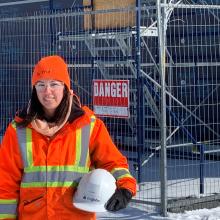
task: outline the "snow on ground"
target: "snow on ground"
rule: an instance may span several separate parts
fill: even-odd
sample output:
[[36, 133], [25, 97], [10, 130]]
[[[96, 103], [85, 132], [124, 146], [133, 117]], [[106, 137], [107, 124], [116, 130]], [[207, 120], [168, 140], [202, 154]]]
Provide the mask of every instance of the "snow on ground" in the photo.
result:
[[183, 213], [168, 213], [168, 217], [161, 217], [158, 212], [150, 212], [133, 207], [129, 207], [121, 211], [114, 213], [109, 213], [109, 212], [97, 214], [97, 219], [100, 220], [129, 220], [220, 220], [220, 207], [211, 209], [203, 209], [190, 211], [186, 211]]
[[[160, 214], [159, 209], [154, 206], [139, 204], [132, 202], [127, 208], [118, 212], [114, 213], [107, 212], [103, 213], [97, 213], [97, 219], [100, 220], [158, 220], [220, 220], [220, 207], [211, 209], [201, 209], [190, 211], [186, 211], [183, 213], [168, 213], [168, 217], [162, 217]], [[144, 193], [147, 189], [153, 190], [154, 194], [154, 200], [150, 201], [159, 202], [160, 200], [160, 191], [159, 182], [155, 182], [156, 188], [152, 187], [151, 182], [146, 182], [141, 184], [138, 188], [136, 199], [150, 200], [149, 195]], [[191, 179], [185, 180], [177, 180], [180, 182], [176, 182], [176, 187], [180, 189], [181, 187], [180, 183], [186, 182], [189, 184], [185, 185], [184, 195], [193, 195], [197, 198], [204, 196], [206, 196], [206, 194], [200, 196], [192, 186], [195, 184], [196, 186], [199, 185], [198, 178], [197, 180]], [[213, 178], [207, 178], [206, 181], [207, 186], [206, 190], [208, 195], [213, 194], [212, 189], [216, 190], [219, 185], [212, 184], [218, 182], [219, 184], [219, 179]], [[168, 194], [170, 194], [169, 198], [181, 198], [182, 194], [181, 190], [177, 190], [173, 191], [168, 188]], [[168, 181], [168, 186], [173, 184], [172, 181]], [[144, 195], [148, 197], [149, 198], [144, 198]]]

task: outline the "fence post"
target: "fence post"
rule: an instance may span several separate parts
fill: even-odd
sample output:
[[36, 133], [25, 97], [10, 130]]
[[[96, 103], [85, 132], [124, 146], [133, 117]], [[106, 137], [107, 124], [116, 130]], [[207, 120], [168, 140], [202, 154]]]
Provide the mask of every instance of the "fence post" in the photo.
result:
[[166, 27], [167, 23], [166, 18], [166, 10], [165, 3], [166, 5], [166, 0], [162, 0], [164, 4], [163, 3], [163, 7], [161, 4], [161, 0], [157, 0], [157, 21], [158, 35], [158, 39], [159, 59], [160, 57], [159, 63], [161, 90], [161, 104], [160, 102], [161, 108], [161, 148], [160, 169], [160, 174], [161, 188], [160, 186], [161, 194], [161, 213], [163, 216], [167, 216], [167, 163], [166, 144], [166, 87], [165, 83], [166, 65], [165, 47], [166, 39]]
[[[200, 194], [204, 194], [204, 182], [205, 184], [204, 179], [204, 165], [205, 157], [204, 152], [205, 148], [204, 144], [200, 144], [202, 145], [199, 145], [198, 149], [199, 149], [200, 156], [199, 167], [199, 173], [200, 189]], [[197, 62], [198, 62], [196, 58], [195, 60], [195, 72], [197, 77], [198, 75], [198, 69]], [[194, 142], [197, 143], [197, 139], [195, 138]]]
[[136, 61], [137, 81], [137, 130], [137, 136], [138, 164], [138, 182], [142, 182], [142, 175], [141, 158], [143, 153], [144, 143], [144, 111], [143, 92], [143, 81], [140, 70], [141, 55], [140, 38], [140, 34], [141, 6], [141, 2], [140, 0], [136, 0], [136, 52], [135, 56], [136, 58], [135, 63]]
[[53, 4], [53, 0], [49, 0], [49, 6], [50, 10], [53, 10], [54, 9]]

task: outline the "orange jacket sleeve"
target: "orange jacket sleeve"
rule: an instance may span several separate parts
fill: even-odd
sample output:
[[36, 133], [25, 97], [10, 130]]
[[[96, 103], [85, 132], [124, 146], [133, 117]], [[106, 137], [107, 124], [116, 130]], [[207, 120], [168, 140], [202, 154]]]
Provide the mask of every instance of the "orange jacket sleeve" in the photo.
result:
[[16, 219], [16, 214], [17, 206], [19, 198], [20, 183], [22, 174], [22, 162], [18, 146], [16, 134], [15, 129], [10, 124], [3, 138], [0, 149], [0, 219]]
[[108, 132], [106, 127], [103, 122], [99, 119], [96, 119], [95, 125], [91, 136], [90, 145], [91, 159], [92, 165], [96, 168], [102, 168], [107, 170], [113, 174], [117, 181], [117, 187], [120, 188], [124, 188], [129, 189], [132, 193], [134, 196], [136, 192], [136, 180], [130, 175], [127, 159], [122, 155], [113, 142]]

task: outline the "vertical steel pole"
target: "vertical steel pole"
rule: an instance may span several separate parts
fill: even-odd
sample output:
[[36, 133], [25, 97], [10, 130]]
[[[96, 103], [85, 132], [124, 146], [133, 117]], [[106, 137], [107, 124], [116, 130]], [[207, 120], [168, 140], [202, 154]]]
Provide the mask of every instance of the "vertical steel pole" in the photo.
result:
[[53, 0], [49, 0], [49, 6], [50, 10], [53, 10]]
[[[204, 194], [204, 166], [205, 158], [204, 151], [205, 147], [202, 143], [201, 145], [199, 145], [200, 156], [199, 169], [200, 186], [200, 194]], [[195, 59], [195, 76], [198, 77], [198, 72], [197, 59]], [[194, 143], [197, 143], [197, 140], [195, 139], [193, 139]], [[198, 80], [198, 78], [195, 79]]]
[[[53, 37], [54, 33], [53, 32], [53, 24], [52, 26], [53, 22], [53, 18], [51, 18], [53, 17], [49, 18], [49, 22], [50, 32], [51, 37], [50, 35], [51, 42], [50, 49], [51, 51], [49, 52], [52, 52], [53, 48], [54, 35]], [[50, 14], [54, 13], [53, 12], [53, 8], [54, 8], [53, 4], [53, 0], [49, 0], [49, 4]]]
[[138, 164], [138, 182], [142, 182], [142, 175], [141, 158], [143, 153], [144, 143], [144, 115], [143, 88], [143, 81], [140, 70], [141, 56], [140, 37], [141, 9], [141, 2], [140, 0], [136, 0], [136, 61], [137, 81], [137, 136]]
[[166, 66], [165, 46], [166, 42], [166, 26], [167, 22], [166, 17], [166, 10], [165, 3], [166, 5], [166, 0], [162, 0], [164, 4], [162, 7], [161, 2], [161, 0], [157, 0], [157, 16], [158, 38], [158, 46], [160, 62], [160, 67], [161, 91], [161, 150], [160, 167], [161, 195], [161, 213], [163, 216], [167, 216], [167, 163], [166, 142], [166, 86], [165, 82]]
[[200, 194], [204, 194], [204, 164], [205, 160], [204, 151], [204, 145], [200, 145]]

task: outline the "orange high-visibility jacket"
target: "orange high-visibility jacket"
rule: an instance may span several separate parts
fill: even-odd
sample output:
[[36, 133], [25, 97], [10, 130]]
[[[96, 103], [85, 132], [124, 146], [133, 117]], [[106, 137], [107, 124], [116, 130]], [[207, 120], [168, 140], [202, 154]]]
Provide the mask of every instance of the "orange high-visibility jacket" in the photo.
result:
[[84, 108], [86, 113], [71, 123], [67, 123], [51, 140], [39, 133], [30, 126], [23, 128], [17, 127], [14, 121], [8, 127], [4, 136], [0, 149], [0, 219], [39, 220], [88, 220], [96, 219], [95, 214], [79, 210], [73, 207], [72, 201], [75, 190], [80, 178], [84, 174], [88, 172], [91, 167], [99, 168], [103, 168], [111, 172], [116, 179], [118, 188], [128, 188], [134, 195], [136, 192], [136, 180], [130, 175], [126, 158], [121, 154], [113, 143], [103, 122], [95, 117], [93, 113], [88, 108]]

